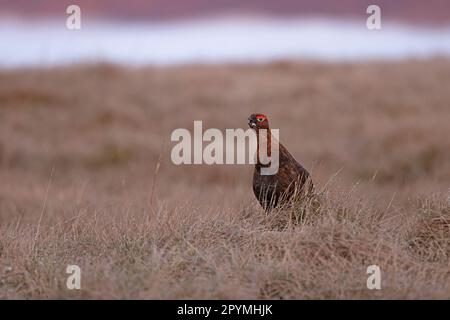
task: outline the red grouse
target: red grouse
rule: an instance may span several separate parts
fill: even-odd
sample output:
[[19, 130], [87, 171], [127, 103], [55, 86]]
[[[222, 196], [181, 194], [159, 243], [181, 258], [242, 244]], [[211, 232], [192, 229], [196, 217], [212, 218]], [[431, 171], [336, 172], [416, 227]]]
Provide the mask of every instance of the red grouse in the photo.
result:
[[[250, 127], [256, 131], [257, 139], [257, 155], [253, 178], [253, 190], [256, 197], [265, 210], [270, 210], [278, 206], [282, 203], [304, 198], [307, 195], [312, 194], [313, 188], [313, 184], [308, 171], [300, 164], [295, 159], [282, 144], [277, 141], [272, 135], [269, 126], [268, 118], [262, 114], [253, 114], [248, 118]], [[273, 174], [268, 174], [264, 172], [264, 168], [270, 167], [270, 163], [260, 160], [260, 154], [265, 155], [270, 159], [273, 152], [272, 148], [278, 148], [278, 171]], [[267, 148], [267, 150], [262, 149], [260, 153], [260, 148]]]

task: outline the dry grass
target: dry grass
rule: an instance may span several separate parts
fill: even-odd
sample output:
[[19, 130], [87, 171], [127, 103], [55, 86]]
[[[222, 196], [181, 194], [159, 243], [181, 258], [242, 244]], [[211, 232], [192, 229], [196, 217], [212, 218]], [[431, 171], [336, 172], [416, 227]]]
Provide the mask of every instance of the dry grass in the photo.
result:
[[[298, 298], [317, 299], [338, 298], [450, 298], [450, 210], [448, 200], [450, 173], [450, 60], [435, 59], [427, 61], [341, 65], [285, 62], [258, 66], [196, 66], [154, 69], [128, 69], [105, 65], [0, 72], [0, 269], [0, 298]], [[280, 138], [297, 159], [312, 171], [315, 182], [323, 192], [318, 212], [300, 219], [288, 209], [266, 214], [258, 206], [251, 189], [252, 166], [174, 166], [170, 160], [170, 134], [174, 128], [192, 128], [193, 120], [203, 120], [204, 127], [245, 128], [247, 116], [253, 112], [268, 113], [273, 127], [280, 128]], [[78, 264], [82, 270], [82, 290], [67, 290], [65, 269], [68, 264]], [[366, 268], [373, 264], [380, 266], [382, 273], [382, 290], [368, 290]], [[306, 204], [302, 211], [312, 212]]]

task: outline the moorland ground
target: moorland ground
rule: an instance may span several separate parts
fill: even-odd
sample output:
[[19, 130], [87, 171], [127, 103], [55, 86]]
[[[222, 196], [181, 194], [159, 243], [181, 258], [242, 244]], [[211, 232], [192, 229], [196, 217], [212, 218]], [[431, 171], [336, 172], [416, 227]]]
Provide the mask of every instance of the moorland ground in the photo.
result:
[[[153, 68], [128, 68], [105, 64], [0, 71], [0, 298], [304, 298], [308, 299], [347, 298], [450, 298], [450, 210], [449, 206], [450, 168], [450, 60], [436, 58], [428, 60], [337, 64], [286, 62], [258, 65], [185, 66]], [[299, 221], [284, 210], [267, 214], [261, 210], [251, 192], [252, 165], [176, 166], [170, 161], [170, 133], [177, 128], [192, 128], [194, 120], [202, 120], [205, 128], [246, 128], [248, 115], [255, 112], [268, 114], [272, 127], [280, 129], [280, 140], [311, 173], [323, 199], [316, 216]], [[68, 290], [66, 268], [70, 264], [80, 265], [82, 272], [81, 290]], [[382, 290], [368, 290], [366, 268], [373, 263], [381, 268]]]

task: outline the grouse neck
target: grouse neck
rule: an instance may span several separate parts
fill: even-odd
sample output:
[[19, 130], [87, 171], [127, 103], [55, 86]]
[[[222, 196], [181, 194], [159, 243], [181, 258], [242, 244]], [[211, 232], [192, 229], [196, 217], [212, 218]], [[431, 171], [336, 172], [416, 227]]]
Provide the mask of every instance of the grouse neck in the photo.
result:
[[265, 147], [267, 148], [265, 154], [267, 157], [271, 157], [272, 149], [271, 151], [271, 146], [272, 138], [271, 131], [268, 127], [267, 129], [258, 129], [257, 132], [257, 164], [261, 165], [260, 158], [260, 146], [263, 147], [265, 142]]

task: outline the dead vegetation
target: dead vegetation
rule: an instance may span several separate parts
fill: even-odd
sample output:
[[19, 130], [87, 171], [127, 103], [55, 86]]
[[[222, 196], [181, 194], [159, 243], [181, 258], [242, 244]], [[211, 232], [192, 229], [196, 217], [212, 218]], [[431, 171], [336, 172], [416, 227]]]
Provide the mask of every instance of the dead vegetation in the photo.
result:
[[[108, 65], [75, 66], [62, 68], [0, 71], [0, 298], [299, 298], [304, 299], [355, 298], [448, 298], [450, 294], [450, 214], [448, 198], [450, 175], [450, 139], [449, 112], [450, 62], [441, 58], [425, 61], [360, 64], [325, 64], [281, 62], [268, 65], [204, 66], [132, 69]], [[311, 173], [321, 193], [320, 200], [294, 208], [283, 208], [268, 214], [259, 208], [251, 190], [252, 166], [174, 166], [170, 160], [170, 134], [174, 128], [192, 128], [193, 120], [203, 120], [204, 127], [229, 128], [246, 128], [248, 115], [254, 112], [266, 113], [270, 118], [273, 128], [280, 128], [280, 139]], [[66, 289], [67, 264], [78, 264], [82, 270], [82, 291]], [[380, 266], [382, 273], [382, 290], [368, 290], [366, 268], [373, 264]]]

